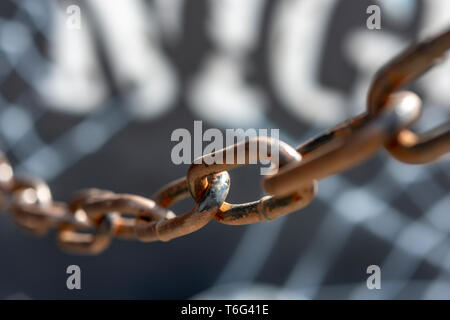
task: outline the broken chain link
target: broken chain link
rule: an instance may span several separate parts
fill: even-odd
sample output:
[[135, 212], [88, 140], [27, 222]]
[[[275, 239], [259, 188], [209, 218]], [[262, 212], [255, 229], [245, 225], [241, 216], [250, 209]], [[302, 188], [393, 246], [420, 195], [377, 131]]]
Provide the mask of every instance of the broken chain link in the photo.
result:
[[[424, 163], [432, 161], [450, 151], [450, 121], [424, 134], [415, 134], [409, 128], [421, 116], [421, 100], [415, 93], [407, 91], [397, 92], [432, 67], [450, 47], [450, 30], [432, 39], [417, 44], [395, 58], [378, 72], [368, 94], [368, 111], [335, 127], [295, 149], [284, 142], [265, 137], [254, 138], [201, 157], [199, 162], [191, 165], [186, 176], [165, 186], [150, 199], [135, 195], [121, 194], [99, 189], [88, 189], [80, 191], [67, 203], [53, 201], [49, 186], [43, 181], [34, 177], [15, 175], [7, 158], [0, 152], [0, 206], [9, 212], [20, 226], [37, 234], [43, 234], [56, 227], [58, 242], [67, 251], [83, 254], [98, 254], [108, 247], [113, 238], [137, 239], [145, 242], [170, 240], [197, 231], [213, 220], [232, 225], [250, 224], [274, 219], [307, 206], [317, 193], [317, 181], [355, 166], [371, 156], [383, 146], [398, 160], [408, 163]], [[263, 178], [263, 188], [269, 194], [256, 201], [242, 204], [230, 204], [225, 201], [230, 187], [230, 178], [227, 171], [242, 165], [235, 160], [232, 164], [211, 164], [213, 158], [222, 156], [229, 150], [244, 147], [246, 164], [262, 160], [260, 152], [249, 153], [249, 143], [262, 141], [271, 146], [277, 145], [279, 152], [279, 171]], [[196, 204], [191, 210], [181, 215], [176, 215], [167, 208], [191, 195]]]

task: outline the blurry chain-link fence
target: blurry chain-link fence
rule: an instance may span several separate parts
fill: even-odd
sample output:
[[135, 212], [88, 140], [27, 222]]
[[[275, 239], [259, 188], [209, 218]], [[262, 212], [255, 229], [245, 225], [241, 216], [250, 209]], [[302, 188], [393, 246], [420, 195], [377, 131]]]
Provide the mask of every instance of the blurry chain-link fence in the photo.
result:
[[[375, 1], [382, 7], [382, 30], [366, 29], [366, 9], [373, 1], [292, 0], [210, 1], [163, 0], [143, 1], [65, 1], [3, 0], [0, 5], [0, 145], [18, 170], [38, 175], [49, 181], [56, 199], [66, 199], [74, 189], [96, 187], [150, 196], [161, 185], [185, 174], [186, 167], [174, 165], [170, 160], [170, 133], [176, 128], [192, 129], [193, 119], [202, 119], [209, 126], [222, 129], [235, 127], [280, 128], [281, 139], [295, 146], [326, 127], [358, 113], [365, 108], [365, 94], [375, 71], [410, 42], [450, 25], [450, 3], [446, 1]], [[98, 257], [67, 256], [57, 248], [51, 236], [36, 238], [23, 233], [5, 216], [0, 217], [0, 297], [69, 298], [450, 298], [450, 164], [448, 156], [429, 166], [412, 166], [400, 163], [381, 152], [361, 166], [320, 182], [318, 196], [308, 208], [273, 222], [235, 228], [214, 224], [195, 234], [168, 243], [146, 244], [116, 241], [110, 249]], [[413, 88], [423, 96], [426, 108], [418, 129], [425, 129], [450, 116], [450, 64], [446, 63], [429, 74]], [[250, 168], [232, 176], [231, 201], [247, 201], [259, 195], [259, 187]], [[78, 263], [83, 271], [83, 290], [69, 293], [65, 287], [65, 266]], [[366, 268], [371, 264], [380, 265], [382, 274], [382, 290], [368, 290]], [[69, 5], [79, 5], [81, 12], [81, 30], [70, 30], [66, 24]]]

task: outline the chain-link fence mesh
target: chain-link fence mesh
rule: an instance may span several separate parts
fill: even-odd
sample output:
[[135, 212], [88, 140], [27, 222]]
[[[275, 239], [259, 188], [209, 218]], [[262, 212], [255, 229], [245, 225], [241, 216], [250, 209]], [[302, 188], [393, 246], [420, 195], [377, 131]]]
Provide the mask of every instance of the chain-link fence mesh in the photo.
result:
[[[185, 174], [187, 167], [174, 165], [170, 159], [172, 130], [183, 127], [192, 130], [194, 119], [204, 120], [204, 127], [280, 128], [281, 140], [297, 145], [326, 127], [358, 113], [365, 108], [365, 96], [370, 80], [377, 68], [415, 39], [448, 26], [450, 11], [448, 1], [379, 1], [382, 11], [382, 30], [367, 30], [366, 25], [368, 1], [330, 1], [322, 0], [276, 1], [267, 0], [237, 1], [187, 1], [183, 0], [125, 1], [61, 1], [3, 0], [0, 6], [0, 147], [12, 161], [16, 170], [37, 174], [48, 181], [56, 199], [66, 199], [74, 189], [95, 187], [150, 196], [163, 184]], [[450, 196], [450, 165], [448, 157], [429, 165], [413, 166], [400, 163], [382, 152], [358, 167], [320, 182], [318, 195], [311, 205], [301, 211], [272, 222], [240, 227], [212, 224], [198, 233], [166, 243], [147, 244], [117, 241], [102, 255], [95, 257], [70, 256], [58, 249], [51, 235], [39, 238], [25, 234], [4, 215], [0, 217], [0, 297], [7, 298], [319, 298], [450, 298]], [[450, 117], [448, 62], [413, 88], [423, 97], [426, 109], [418, 128], [423, 129]], [[232, 175], [230, 200], [246, 202], [262, 194], [251, 167]], [[69, 292], [65, 286], [65, 268], [70, 264], [79, 264], [83, 273], [83, 290]], [[382, 273], [382, 290], [367, 290], [366, 283], [368, 265], [380, 265]], [[80, 6], [81, 30], [66, 27], [71, 5]]]

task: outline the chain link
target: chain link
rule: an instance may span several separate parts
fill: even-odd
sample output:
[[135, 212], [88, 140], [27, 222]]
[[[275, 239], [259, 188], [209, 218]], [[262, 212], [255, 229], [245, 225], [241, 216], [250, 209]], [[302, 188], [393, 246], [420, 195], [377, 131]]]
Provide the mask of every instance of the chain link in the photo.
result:
[[[46, 183], [38, 178], [16, 175], [6, 157], [0, 153], [0, 204], [3, 210], [9, 212], [20, 226], [36, 234], [45, 234], [52, 228], [56, 228], [58, 241], [61, 247], [71, 252], [82, 254], [98, 254], [108, 247], [113, 238], [134, 239], [147, 242], [156, 241], [167, 241], [197, 231], [213, 220], [232, 225], [250, 224], [274, 219], [307, 206], [313, 199], [317, 191], [317, 181], [355, 166], [368, 158], [384, 146], [398, 160], [408, 163], [424, 163], [432, 161], [450, 151], [450, 121], [421, 135], [408, 129], [421, 115], [421, 100], [415, 93], [407, 91], [396, 92], [427, 71], [450, 47], [450, 30], [432, 39], [417, 44], [395, 58], [378, 72], [368, 94], [368, 111], [335, 127], [295, 149], [284, 142], [265, 137], [254, 138], [204, 156], [190, 166], [186, 176], [166, 185], [150, 199], [135, 195], [115, 193], [107, 190], [89, 189], [80, 191], [67, 203], [53, 201], [50, 189]], [[242, 204], [230, 204], [225, 201], [230, 188], [229, 169], [263, 160], [275, 161], [269, 154], [250, 150], [253, 142], [256, 146], [267, 145], [279, 151], [279, 171], [263, 178], [263, 188], [269, 194], [256, 201]], [[177, 216], [167, 208], [190, 195], [196, 204], [190, 211]], [[213, 160], [222, 157], [229, 151], [233, 151], [235, 158], [233, 164], [219, 164]], [[240, 148], [244, 149], [244, 160], [241, 164], [236, 157]]]

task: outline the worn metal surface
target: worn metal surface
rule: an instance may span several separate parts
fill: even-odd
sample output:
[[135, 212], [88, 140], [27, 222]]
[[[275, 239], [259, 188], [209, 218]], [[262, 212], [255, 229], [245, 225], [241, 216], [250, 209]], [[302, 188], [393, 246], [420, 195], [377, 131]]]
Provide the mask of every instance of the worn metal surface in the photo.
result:
[[[246, 141], [202, 157], [199, 164], [193, 164], [188, 171], [187, 176], [171, 183], [158, 192], [152, 200], [138, 196], [94, 189], [81, 191], [67, 204], [53, 201], [48, 185], [39, 179], [15, 175], [8, 161], [4, 156], [0, 155], [0, 181], [1, 203], [13, 216], [19, 225], [38, 234], [46, 233], [52, 226], [58, 229], [58, 240], [63, 248], [79, 253], [96, 254], [107, 248], [113, 237], [126, 238], [136, 238], [143, 241], [165, 241], [191, 233], [201, 228], [214, 219], [227, 224], [246, 224], [275, 219], [280, 216], [297, 210], [309, 204], [317, 190], [316, 181], [354, 166], [373, 154], [383, 145], [401, 161], [419, 163], [431, 161], [449, 151], [449, 122], [425, 135], [417, 135], [406, 129], [420, 116], [421, 101], [413, 92], [394, 92], [417, 77], [430, 67], [440, 55], [450, 47], [450, 31], [433, 39], [413, 47], [395, 59], [379, 72], [369, 92], [367, 113], [357, 116], [295, 149], [280, 141], [263, 138], [270, 146], [278, 146], [280, 171], [264, 179], [264, 189], [270, 194], [257, 201], [243, 204], [230, 204], [225, 201], [230, 187], [228, 170], [263, 159], [259, 152], [251, 153], [249, 146], [253, 140]], [[214, 156], [226, 153], [230, 149], [236, 151], [243, 146], [245, 158], [240, 164], [235, 154], [234, 162], [230, 164], [209, 164]], [[197, 204], [187, 213], [177, 216], [166, 208], [189, 196], [189, 193]], [[266, 159], [272, 160], [270, 154]]]
[[270, 193], [281, 195], [288, 193], [298, 187], [303, 187], [315, 179], [321, 179], [344, 170], [360, 163], [372, 155], [402, 129], [412, 124], [420, 115], [421, 101], [418, 96], [410, 92], [402, 92], [391, 95], [386, 103], [389, 107], [386, 112], [377, 115], [363, 114], [340, 125], [299, 147], [298, 152], [306, 154], [306, 160], [298, 164], [288, 166], [277, 174], [265, 179], [264, 184], [265, 190]]
[[[194, 199], [198, 199], [201, 195], [208, 187], [209, 183], [207, 178], [209, 175], [233, 169], [246, 164], [255, 163], [258, 161], [267, 160], [275, 162], [280, 168], [288, 164], [301, 162], [301, 155], [292, 147], [281, 141], [276, 141], [267, 137], [260, 137], [250, 139], [228, 147], [218, 151], [204, 156], [200, 158], [201, 163], [197, 163], [192, 164], [188, 171], [187, 176], [189, 189]], [[291, 194], [280, 197], [269, 196], [265, 196], [257, 201], [241, 204], [231, 204], [224, 201], [215, 217], [219, 222], [236, 225], [249, 224], [274, 219], [302, 208], [309, 204], [313, 198], [317, 190], [316, 181], [309, 181], [308, 185], [292, 191]], [[223, 159], [232, 150], [233, 161], [229, 163], [214, 163], [214, 159]], [[275, 158], [271, 157], [275, 149], [279, 152], [279, 156]], [[268, 152], [260, 152], [261, 146], [266, 146]], [[239, 156], [240, 149], [242, 157]]]
[[[427, 41], [424, 41], [410, 48], [379, 70], [369, 91], [368, 98], [368, 111], [372, 114], [376, 114], [390, 107], [386, 102], [389, 96], [396, 90], [409, 84], [440, 61], [439, 60], [450, 48], [450, 30], [443, 33]], [[399, 160], [409, 163], [425, 163], [433, 160], [450, 151], [450, 120], [438, 127], [422, 134], [417, 134], [407, 129], [402, 130], [386, 144], [388, 151]]]
[[[139, 239], [146, 242], [153, 241], [168, 241], [174, 238], [182, 236], [193, 232], [205, 226], [208, 222], [212, 220], [220, 207], [225, 200], [230, 187], [230, 178], [228, 172], [211, 175], [209, 178], [210, 184], [208, 188], [199, 199], [195, 207], [188, 212], [178, 216], [173, 216], [168, 218], [155, 221], [145, 216], [141, 215], [136, 226], [136, 232]], [[175, 193], [169, 191], [165, 188], [162, 190], [162, 194], [168, 194], [173, 196], [175, 200], [165, 200], [165, 204], [176, 202], [182, 199], [176, 191], [178, 190], [187, 195], [183, 188], [180, 188], [176, 185], [170, 185], [166, 188], [170, 189], [175, 188]], [[183, 181], [181, 184], [184, 185]]]

